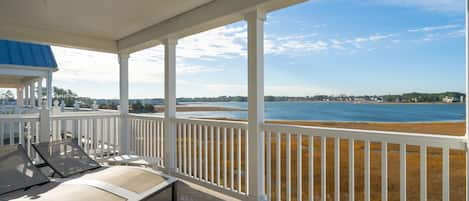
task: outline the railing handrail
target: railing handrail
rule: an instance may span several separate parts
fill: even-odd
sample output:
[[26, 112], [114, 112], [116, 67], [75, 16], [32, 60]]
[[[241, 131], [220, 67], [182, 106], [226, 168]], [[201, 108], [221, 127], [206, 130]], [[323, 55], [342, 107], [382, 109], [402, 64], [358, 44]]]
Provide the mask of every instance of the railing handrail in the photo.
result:
[[440, 147], [446, 147], [453, 149], [465, 150], [466, 148], [464, 136], [452, 136], [433, 134], [400, 132], [386, 131], [364, 130], [355, 129], [337, 128], [306, 126], [293, 125], [279, 124], [265, 123], [263, 129], [271, 132], [298, 133], [303, 135], [318, 136], [323, 136], [335, 138], [339, 137], [345, 139], [363, 140], [363, 141], [367, 140], [371, 142], [385, 142], [399, 144], [417, 145], [421, 146]]
[[115, 117], [120, 115], [120, 113], [116, 112], [68, 112], [64, 113], [52, 113], [50, 117], [50, 118], [55, 119], [71, 119], [90, 118], [111, 117]]
[[39, 118], [39, 114], [9, 114], [7, 115], [0, 115], [0, 120], [32, 120], [38, 120]]
[[218, 126], [234, 128], [247, 128], [247, 122], [241, 121], [233, 121], [219, 120], [203, 119], [183, 118], [176, 118], [175, 121], [176, 123], [180, 123], [197, 124], [207, 126]]
[[160, 116], [153, 115], [149, 114], [128, 114], [128, 117], [131, 119], [145, 119], [149, 120], [160, 119], [164, 119], [164, 117]]

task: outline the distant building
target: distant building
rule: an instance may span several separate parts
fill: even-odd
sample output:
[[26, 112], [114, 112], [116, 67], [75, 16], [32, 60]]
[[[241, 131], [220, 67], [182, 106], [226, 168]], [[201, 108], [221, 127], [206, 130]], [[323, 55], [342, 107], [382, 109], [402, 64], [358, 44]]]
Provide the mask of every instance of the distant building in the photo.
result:
[[442, 100], [443, 102], [448, 103], [460, 102], [463, 101], [464, 98], [462, 96], [460, 97], [453, 97], [445, 96]]

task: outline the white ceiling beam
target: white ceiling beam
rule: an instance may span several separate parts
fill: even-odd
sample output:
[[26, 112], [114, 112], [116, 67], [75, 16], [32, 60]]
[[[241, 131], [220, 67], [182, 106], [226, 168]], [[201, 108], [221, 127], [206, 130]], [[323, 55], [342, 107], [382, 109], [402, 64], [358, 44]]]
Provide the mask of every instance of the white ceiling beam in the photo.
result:
[[49, 30], [41, 28], [35, 27], [29, 27], [20, 25], [6, 24], [2, 24], [0, 27], [0, 38], [4, 38], [14, 40], [45, 44], [84, 49], [89, 50], [105, 52], [113, 53], [117, 53], [117, 46], [116, 41], [74, 34], [72, 33], [61, 32], [56, 30]]
[[160, 44], [163, 39], [170, 37], [180, 38], [189, 35], [207, 30], [243, 19], [243, 14], [251, 10], [255, 9], [272, 0], [216, 0], [212, 2], [182, 14], [169, 19], [130, 35], [118, 41], [118, 50], [121, 52], [125, 52], [129, 53], [137, 51]]

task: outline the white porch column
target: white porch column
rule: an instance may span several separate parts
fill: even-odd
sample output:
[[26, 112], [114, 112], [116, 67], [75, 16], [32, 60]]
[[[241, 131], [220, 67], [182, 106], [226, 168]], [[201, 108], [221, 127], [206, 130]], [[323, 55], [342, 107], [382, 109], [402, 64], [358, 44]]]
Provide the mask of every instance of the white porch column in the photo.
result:
[[30, 105], [31, 107], [35, 107], [35, 103], [36, 99], [35, 94], [35, 82], [33, 81], [30, 85], [29, 87], [30, 91]]
[[16, 101], [17, 105], [18, 106], [20, 107], [24, 105], [24, 98], [23, 87], [18, 87], [16, 90], [17, 97]]
[[52, 83], [52, 72], [49, 72], [46, 78], [46, 82], [47, 98], [47, 108], [51, 109], [52, 107], [53, 90]]
[[38, 81], [37, 92], [38, 90], [37, 95], [38, 93], [37, 97], [38, 95], [38, 101], [37, 105], [38, 107], [42, 107], [43, 92], [42, 90], [43, 82], [43, 78], [41, 77]]
[[168, 39], [163, 42], [165, 47], [165, 63], [164, 68], [165, 82], [165, 114], [164, 137], [164, 160], [165, 166], [169, 173], [176, 173], [176, 126], [174, 120], [176, 117], [176, 48], [177, 40], [173, 39]]
[[251, 199], [263, 201], [268, 199], [266, 198], [264, 185], [265, 181], [265, 175], [264, 141], [263, 129], [264, 117], [264, 29], [265, 13], [259, 11], [255, 11], [246, 15], [246, 19], [248, 24], [248, 134], [248, 146], [249, 154], [248, 167], [249, 181], [248, 194], [250, 195]]
[[25, 96], [24, 105], [27, 105], [25, 106], [29, 105], [29, 98], [30, 100], [29, 91], [29, 85], [26, 83], [23, 90], [24, 90]]
[[129, 106], [128, 99], [128, 87], [129, 83], [128, 78], [128, 66], [129, 54], [124, 53], [120, 53], [118, 56], [119, 63], [120, 77], [119, 85], [120, 89], [120, 106], [121, 120], [120, 137], [119, 135], [120, 151], [119, 149], [120, 154], [128, 154], [130, 150], [129, 144], [130, 142], [130, 133], [128, 117]]

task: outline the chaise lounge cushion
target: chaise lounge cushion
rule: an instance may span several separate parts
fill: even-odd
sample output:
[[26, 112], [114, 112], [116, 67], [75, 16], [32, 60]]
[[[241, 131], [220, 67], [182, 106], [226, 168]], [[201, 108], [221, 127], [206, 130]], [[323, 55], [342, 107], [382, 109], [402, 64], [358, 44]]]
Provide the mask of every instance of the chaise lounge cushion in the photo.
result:
[[113, 167], [108, 167], [97, 170], [91, 173], [88, 173], [77, 178], [81, 179], [92, 180], [96, 180], [114, 185], [133, 192], [140, 194], [148, 191], [156, 186], [157, 186], [168, 181], [170, 179], [150, 171], [143, 168], [134, 167], [128, 166], [111, 166]]
[[95, 200], [106, 201], [123, 201], [128, 200], [117, 195], [91, 186], [85, 185], [79, 185], [62, 183], [50, 182], [50, 183], [40, 186], [33, 187], [26, 191], [17, 191], [0, 196], [0, 200], [17, 201], [83, 201], [91, 201]]

